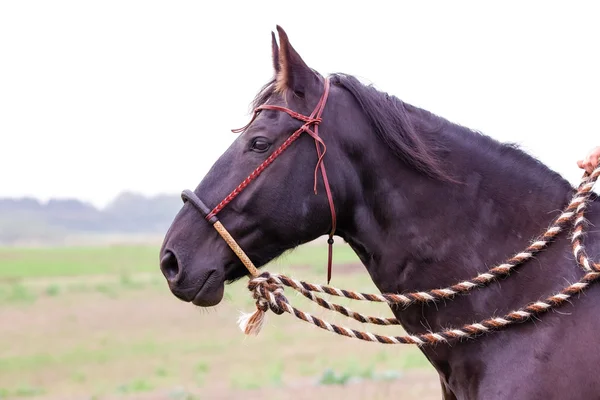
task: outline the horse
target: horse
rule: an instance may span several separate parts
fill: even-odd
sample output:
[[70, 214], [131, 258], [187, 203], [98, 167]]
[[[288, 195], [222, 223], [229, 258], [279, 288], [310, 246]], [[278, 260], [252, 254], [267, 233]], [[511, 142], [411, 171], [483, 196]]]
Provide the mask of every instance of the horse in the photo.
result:
[[[444, 287], [475, 276], [523, 249], [527, 242], [543, 231], [568, 203], [575, 189], [564, 177], [513, 144], [499, 141], [403, 101], [342, 72], [324, 76], [308, 66], [292, 46], [285, 31], [277, 25], [278, 38], [271, 32], [273, 77], [253, 99], [254, 116], [192, 192], [209, 213], [205, 219], [188, 200], [183, 204], [165, 235], [160, 251], [160, 268], [174, 297], [201, 307], [216, 306], [223, 298], [225, 285], [249, 275], [243, 264], [207, 221], [216, 215], [259, 268], [287, 251], [325, 235], [342, 238], [356, 254], [381, 293], [400, 293]], [[600, 287], [594, 285], [562, 307], [537, 319], [470, 339], [419, 347], [439, 375], [443, 399], [600, 399], [600, 355], [595, 346], [600, 328], [596, 307], [600, 304]], [[558, 291], [583, 276], [571, 249], [569, 232], [563, 231], [544, 249], [501, 280], [445, 302], [390, 308], [405, 330], [415, 334], [455, 327], [506, 313]], [[592, 225], [600, 223], [600, 206], [595, 195], [591, 196], [585, 219]], [[584, 236], [590, 257], [600, 254], [599, 232], [592, 230]]]

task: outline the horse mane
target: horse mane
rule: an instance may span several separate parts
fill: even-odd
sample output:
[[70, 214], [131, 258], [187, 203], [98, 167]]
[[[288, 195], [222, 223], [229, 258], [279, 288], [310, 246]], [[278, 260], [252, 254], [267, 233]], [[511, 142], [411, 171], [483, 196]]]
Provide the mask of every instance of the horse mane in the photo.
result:
[[[426, 111], [412, 106], [391, 95], [377, 90], [374, 86], [361, 83], [355, 76], [339, 73], [331, 75], [332, 84], [342, 87], [351, 93], [357, 101], [369, 119], [378, 138], [389, 147], [392, 153], [418, 171], [433, 178], [455, 181], [444, 169], [439, 155], [440, 143], [433, 140], [433, 133], [439, 132], [449, 122]], [[415, 119], [410, 117], [409, 113], [416, 114], [421, 114], [422, 118]]]
[[487, 159], [499, 168], [517, 168], [521, 173], [526, 170], [542, 184], [549, 179], [571, 189], [570, 183], [561, 175], [530, 154], [520, 148], [518, 144], [501, 142], [480, 132], [449, 121], [428, 111], [404, 102], [396, 97], [378, 90], [372, 85], [365, 85], [353, 76], [341, 73], [331, 74], [331, 82], [351, 93], [370, 120], [375, 132], [394, 154], [425, 175], [455, 183], [460, 183], [448, 173], [443, 166], [443, 156], [447, 150], [444, 144], [453, 138], [460, 140], [469, 147], [476, 148], [485, 153]]
[[[365, 85], [352, 75], [336, 73], [330, 75], [331, 83], [347, 90], [356, 100], [369, 119], [377, 137], [399, 158], [418, 171], [431, 178], [458, 183], [443, 167], [443, 156], [445, 149], [443, 137], [451, 132], [466, 141], [488, 153], [490, 158], [504, 163], [513, 163], [521, 168], [537, 172], [541, 175], [550, 174], [551, 178], [569, 186], [571, 185], [558, 173], [553, 171], [540, 161], [513, 143], [503, 143], [480, 132], [451, 122], [428, 111], [404, 102], [395, 96], [378, 90], [372, 85]], [[251, 107], [255, 108], [266, 103], [275, 92], [275, 80], [273, 79], [262, 87], [253, 100]]]

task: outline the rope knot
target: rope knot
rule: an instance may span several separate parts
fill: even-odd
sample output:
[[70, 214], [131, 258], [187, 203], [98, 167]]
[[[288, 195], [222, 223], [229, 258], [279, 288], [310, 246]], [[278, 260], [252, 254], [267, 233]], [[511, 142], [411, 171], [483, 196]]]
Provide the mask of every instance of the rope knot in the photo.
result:
[[282, 284], [278, 283], [267, 271], [258, 277], [251, 280], [248, 285], [249, 289], [253, 292], [253, 296], [256, 301], [257, 308], [264, 312], [267, 307], [277, 315], [281, 315], [284, 311], [280, 305], [283, 302], [287, 302], [287, 300], [283, 294], [284, 289]]
[[256, 311], [252, 314], [243, 314], [238, 321], [240, 327], [245, 334], [258, 334], [264, 322], [265, 313], [269, 309], [277, 315], [281, 315], [285, 311], [281, 305], [288, 302], [283, 294], [284, 290], [283, 285], [273, 278], [267, 271], [252, 279], [248, 283], [248, 288], [252, 293], [253, 297], [256, 301]]

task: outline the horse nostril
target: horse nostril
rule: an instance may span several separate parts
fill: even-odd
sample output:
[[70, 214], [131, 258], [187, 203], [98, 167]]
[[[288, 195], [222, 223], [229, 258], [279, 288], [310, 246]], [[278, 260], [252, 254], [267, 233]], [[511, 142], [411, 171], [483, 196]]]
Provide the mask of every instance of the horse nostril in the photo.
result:
[[175, 254], [167, 250], [160, 263], [160, 267], [163, 274], [168, 281], [171, 282], [175, 281], [179, 275], [179, 265]]

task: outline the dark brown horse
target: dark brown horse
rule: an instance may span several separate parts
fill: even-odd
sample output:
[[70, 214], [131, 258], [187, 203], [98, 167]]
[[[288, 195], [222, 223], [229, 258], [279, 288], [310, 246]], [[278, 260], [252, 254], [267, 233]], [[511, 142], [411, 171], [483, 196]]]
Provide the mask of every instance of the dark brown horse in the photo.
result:
[[[472, 277], [525, 248], [534, 237], [543, 232], [571, 198], [574, 188], [562, 177], [516, 147], [499, 142], [382, 93], [345, 74], [330, 75], [331, 88], [318, 133], [326, 145], [324, 161], [337, 217], [336, 234], [354, 248], [380, 292], [395, 293], [444, 287]], [[570, 304], [534, 320], [472, 339], [421, 348], [439, 374], [445, 399], [600, 399], [600, 316], [600, 287], [593, 285]], [[303, 134], [219, 213], [220, 219], [258, 267], [289, 250], [330, 232], [333, 222], [322, 176], [318, 175], [317, 196], [313, 189], [317, 160], [314, 137]], [[564, 232], [547, 248], [503, 280], [446, 302], [391, 310], [410, 334], [455, 327], [505, 313], [554, 293], [582, 276], [570, 249], [568, 232]], [[222, 300], [225, 284], [248, 274], [233, 252], [191, 204], [185, 204], [172, 223], [161, 250], [161, 268], [175, 297], [199, 306], [213, 306]], [[266, 109], [238, 136], [193, 192], [208, 206], [213, 208], [304, 123], [276, 109]], [[305, 64], [279, 26], [279, 47], [273, 35], [274, 79], [259, 92], [253, 106], [276, 105], [309, 115], [323, 94], [324, 78]], [[592, 259], [600, 253], [598, 233], [593, 231], [585, 239]], [[591, 201], [587, 217], [593, 225], [600, 223], [599, 203]]]

